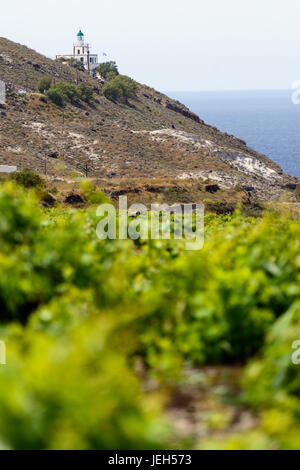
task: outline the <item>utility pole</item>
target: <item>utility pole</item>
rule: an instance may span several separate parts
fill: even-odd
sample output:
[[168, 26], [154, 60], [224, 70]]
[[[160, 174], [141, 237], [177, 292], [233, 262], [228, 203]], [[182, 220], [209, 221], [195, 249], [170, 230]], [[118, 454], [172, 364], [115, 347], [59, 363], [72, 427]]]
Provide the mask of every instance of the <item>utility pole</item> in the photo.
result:
[[88, 68], [89, 73], [90, 71], [90, 51], [89, 47], [90, 47], [88, 43], [87, 46], [87, 52]]
[[85, 167], [85, 171], [86, 179], [88, 176], [88, 168], [89, 170], [88, 166], [88, 162], [86, 160]]
[[44, 174], [47, 175], [47, 156], [45, 156], [44, 161]]

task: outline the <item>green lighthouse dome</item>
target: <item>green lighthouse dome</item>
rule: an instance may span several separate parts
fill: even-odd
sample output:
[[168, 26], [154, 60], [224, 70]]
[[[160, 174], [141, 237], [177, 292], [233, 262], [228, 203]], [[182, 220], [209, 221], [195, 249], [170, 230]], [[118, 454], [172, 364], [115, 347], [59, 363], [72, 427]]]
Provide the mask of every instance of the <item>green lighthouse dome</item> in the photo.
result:
[[81, 37], [81, 39], [84, 35], [81, 30], [80, 30], [78, 34], [77, 33], [77, 37]]

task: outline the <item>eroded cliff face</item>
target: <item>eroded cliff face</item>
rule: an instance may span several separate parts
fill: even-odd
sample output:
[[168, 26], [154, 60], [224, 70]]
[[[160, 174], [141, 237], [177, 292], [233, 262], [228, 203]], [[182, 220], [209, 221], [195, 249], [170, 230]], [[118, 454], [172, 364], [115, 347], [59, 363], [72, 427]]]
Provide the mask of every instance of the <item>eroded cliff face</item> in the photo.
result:
[[[247, 147], [243, 141], [209, 126], [182, 104], [144, 85], [139, 85], [136, 97], [130, 101], [129, 106], [113, 103], [101, 95], [101, 84], [84, 72], [76, 73], [75, 69], [47, 58], [26, 47], [0, 38], [0, 79], [7, 83], [7, 104], [0, 109], [0, 164], [8, 164], [31, 168], [43, 174], [46, 160], [49, 176], [65, 178], [72, 170], [82, 175], [88, 165], [89, 175], [108, 181], [158, 179], [167, 182], [171, 180], [182, 182], [190, 180], [210, 181], [229, 191], [238, 186], [253, 187], [252, 194], [265, 199], [280, 199], [288, 185], [298, 185], [296, 179], [284, 174], [278, 165], [268, 158]], [[39, 80], [46, 76], [72, 83], [85, 81], [94, 87], [95, 97], [93, 105], [67, 106], [64, 112], [52, 103], [40, 101], [40, 94], [36, 91]], [[17, 93], [20, 89], [26, 91], [26, 95]]]

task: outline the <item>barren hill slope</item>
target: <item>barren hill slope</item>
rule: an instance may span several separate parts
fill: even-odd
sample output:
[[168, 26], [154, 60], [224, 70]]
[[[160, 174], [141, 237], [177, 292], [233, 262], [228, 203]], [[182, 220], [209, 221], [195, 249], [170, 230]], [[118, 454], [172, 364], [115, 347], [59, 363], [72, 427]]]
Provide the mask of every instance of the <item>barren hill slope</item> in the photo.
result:
[[[251, 187], [257, 197], [268, 199], [279, 199], [287, 185], [296, 185], [296, 179], [284, 174], [278, 165], [271, 160], [247, 147], [244, 142], [232, 136], [222, 133], [215, 128], [207, 125], [183, 105], [144, 85], [139, 85], [136, 97], [130, 101], [129, 105], [113, 103], [101, 95], [101, 84], [84, 72], [79, 72], [78, 77], [74, 68], [49, 59], [22, 45], [0, 38], [0, 79], [7, 84], [7, 103], [0, 110], [0, 163], [32, 168], [42, 173], [46, 162], [48, 175], [65, 176], [68, 171], [76, 170], [80, 174], [88, 167], [89, 175], [109, 181], [149, 180], [178, 181], [182, 185], [189, 180], [216, 183], [226, 191], [238, 186]], [[37, 86], [40, 79], [45, 76], [51, 76], [54, 80], [75, 83], [77, 79], [92, 84], [96, 92], [93, 105], [67, 106], [64, 115], [61, 109], [52, 103], [40, 101]], [[20, 94], [19, 89], [25, 90], [27, 94]]]

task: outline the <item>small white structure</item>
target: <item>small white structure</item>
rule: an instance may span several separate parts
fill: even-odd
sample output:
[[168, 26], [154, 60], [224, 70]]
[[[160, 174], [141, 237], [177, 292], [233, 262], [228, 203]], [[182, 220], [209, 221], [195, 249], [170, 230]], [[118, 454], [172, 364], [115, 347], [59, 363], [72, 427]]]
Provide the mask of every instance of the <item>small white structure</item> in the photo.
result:
[[98, 54], [90, 54], [90, 45], [85, 42], [84, 35], [81, 30], [80, 30], [76, 37], [76, 41], [73, 45], [73, 55], [56, 55], [56, 59], [75, 60], [79, 61], [84, 65], [85, 69], [91, 71], [95, 69], [99, 65], [98, 60]]
[[12, 173], [17, 171], [17, 167], [15, 166], [4, 165], [0, 165], [0, 173]]

